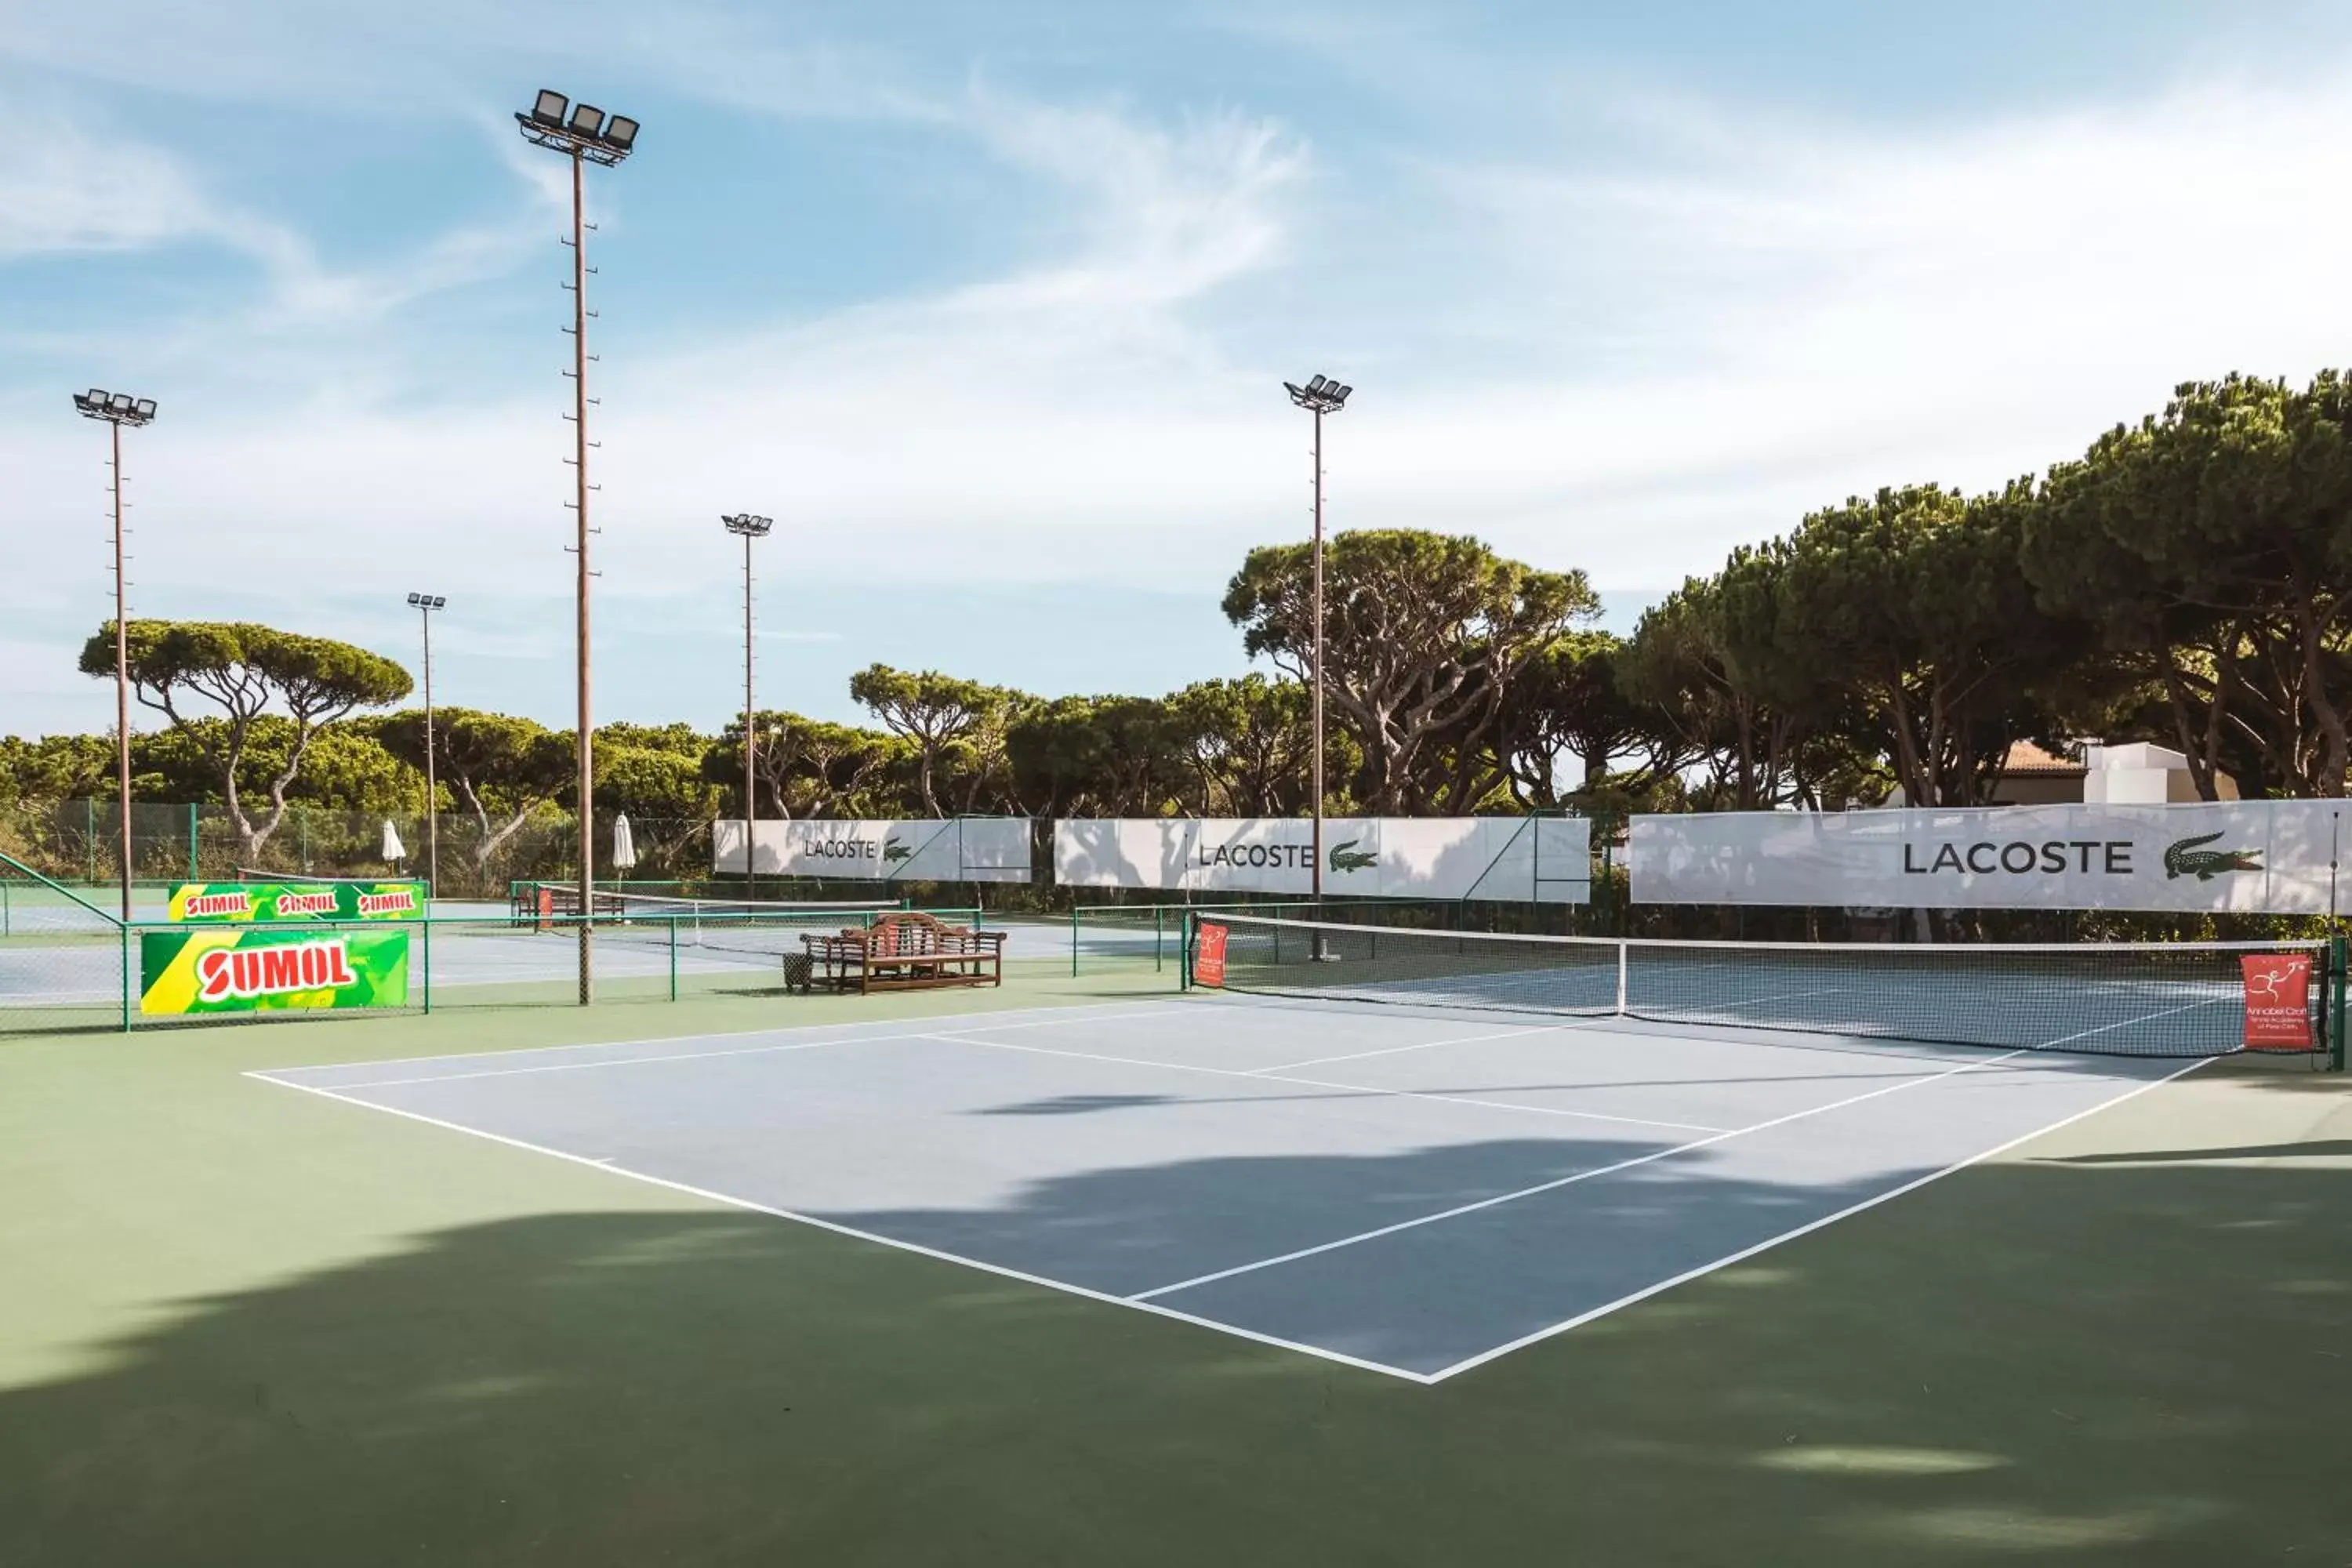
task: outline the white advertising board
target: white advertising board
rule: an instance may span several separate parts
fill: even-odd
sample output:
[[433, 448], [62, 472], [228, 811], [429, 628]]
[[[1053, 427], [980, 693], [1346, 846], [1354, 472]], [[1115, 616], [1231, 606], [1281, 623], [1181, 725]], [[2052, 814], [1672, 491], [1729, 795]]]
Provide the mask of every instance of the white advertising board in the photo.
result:
[[1629, 830], [1628, 858], [1633, 902], [1885, 908], [2007, 908], [2326, 914], [2340, 907], [2335, 864], [2347, 830], [2345, 802], [2291, 800], [2170, 805], [2074, 804], [1969, 809], [1895, 809], [1821, 815], [1764, 812], [1635, 816]]
[[[1332, 818], [1324, 821], [1325, 895], [1583, 903], [1591, 897], [1590, 822], [1580, 818]], [[1055, 824], [1055, 877], [1061, 885], [1306, 895], [1313, 890], [1313, 823], [1300, 818], [1213, 819], [1150, 818], [1143, 819], [1062, 819]]]
[[[751, 869], [754, 874], [897, 881], [1028, 882], [1032, 880], [1031, 823], [1027, 818], [967, 817], [941, 820], [829, 819], [758, 820], [754, 825]], [[719, 821], [713, 827], [713, 872], [740, 875], [744, 873], [744, 825], [740, 821]]]

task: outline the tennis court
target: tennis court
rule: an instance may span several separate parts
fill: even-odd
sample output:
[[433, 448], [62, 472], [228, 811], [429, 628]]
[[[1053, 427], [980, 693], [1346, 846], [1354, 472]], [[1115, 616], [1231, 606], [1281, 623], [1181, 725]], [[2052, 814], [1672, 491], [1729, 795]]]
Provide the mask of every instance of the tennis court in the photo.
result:
[[1435, 1383], [1870, 1205], [2188, 1070], [2194, 1059], [1970, 1048], [1770, 1029], [1706, 1029], [1629, 1019], [1507, 1018], [1472, 1008], [1196, 994], [1164, 1000], [259, 1072], [274, 1082], [1090, 1297], [1411, 1380]]

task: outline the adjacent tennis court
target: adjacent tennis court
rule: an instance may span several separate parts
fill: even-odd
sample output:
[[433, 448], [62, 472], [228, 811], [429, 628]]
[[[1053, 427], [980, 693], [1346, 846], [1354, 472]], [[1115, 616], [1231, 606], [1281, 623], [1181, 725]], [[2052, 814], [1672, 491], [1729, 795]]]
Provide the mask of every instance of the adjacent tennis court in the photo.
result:
[[278, 1083], [1381, 1373], [1433, 1383], [1864, 1207], [2184, 1071], [2193, 1061], [1974, 1049], [1769, 1030], [1710, 1031], [1631, 1020], [1501, 1019], [1468, 1009], [1200, 995], [1160, 1001], [263, 1072]]

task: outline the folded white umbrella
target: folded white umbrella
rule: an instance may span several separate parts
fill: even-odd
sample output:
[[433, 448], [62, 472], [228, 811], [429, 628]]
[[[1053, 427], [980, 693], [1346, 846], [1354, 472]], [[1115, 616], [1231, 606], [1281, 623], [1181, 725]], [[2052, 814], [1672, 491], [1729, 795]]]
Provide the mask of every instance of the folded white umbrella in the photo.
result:
[[614, 824], [612, 847], [612, 863], [616, 870], [627, 871], [637, 864], [637, 856], [634, 844], [632, 828], [625, 814], [617, 816]]

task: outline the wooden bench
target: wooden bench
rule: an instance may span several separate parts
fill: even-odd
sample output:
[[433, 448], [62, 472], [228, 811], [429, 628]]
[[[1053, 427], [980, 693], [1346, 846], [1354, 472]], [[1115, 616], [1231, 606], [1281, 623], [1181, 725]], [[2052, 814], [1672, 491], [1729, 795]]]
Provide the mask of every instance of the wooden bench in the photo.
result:
[[845, 928], [836, 934], [804, 933], [803, 939], [810, 984], [829, 990], [864, 994], [890, 990], [1002, 984], [1002, 960], [1006, 933], [951, 925], [920, 910], [886, 914], [866, 928]]

